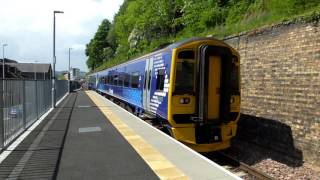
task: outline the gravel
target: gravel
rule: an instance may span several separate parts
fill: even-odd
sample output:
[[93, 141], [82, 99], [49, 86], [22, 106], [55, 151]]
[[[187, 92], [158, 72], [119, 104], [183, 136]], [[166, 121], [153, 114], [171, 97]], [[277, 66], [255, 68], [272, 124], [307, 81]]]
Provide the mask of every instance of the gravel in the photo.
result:
[[[281, 154], [268, 149], [262, 148], [257, 145], [253, 143], [245, 142], [241, 141], [236, 143], [229, 149], [224, 152], [229, 155], [238, 159], [242, 162], [254, 167], [263, 172], [276, 179], [283, 180], [287, 180], [291, 179], [298, 180], [320, 180], [320, 172], [313, 169], [319, 168], [311, 166], [313, 165], [308, 165], [304, 163], [298, 165], [293, 158], [289, 164], [288, 158], [285, 154]], [[242, 178], [251, 180], [256, 178], [247, 175]], [[278, 158], [282, 156], [284, 158]]]
[[277, 179], [286, 180], [296, 179], [297, 180], [307, 180], [305, 179], [314, 180], [320, 180], [320, 177], [318, 173], [311, 169], [303, 165], [299, 167], [291, 167], [285, 164], [275, 161], [271, 159], [265, 159], [253, 165], [256, 168]]

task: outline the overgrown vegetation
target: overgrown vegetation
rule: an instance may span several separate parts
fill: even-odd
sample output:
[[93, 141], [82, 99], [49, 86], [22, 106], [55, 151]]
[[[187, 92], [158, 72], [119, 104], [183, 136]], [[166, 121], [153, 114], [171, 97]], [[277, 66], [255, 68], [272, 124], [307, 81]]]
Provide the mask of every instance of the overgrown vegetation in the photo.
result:
[[303, 16], [307, 18], [319, 17], [320, 7], [319, 0], [168, 0], [125, 0], [116, 16], [111, 24], [108, 20], [103, 20], [95, 35], [86, 48], [86, 55], [88, 56], [87, 65], [91, 71], [99, 70], [121, 63], [139, 55], [152, 51], [161, 44], [174, 42], [183, 39], [195, 36], [203, 36], [212, 35], [219, 38], [244, 31], [251, 30], [263, 26]]

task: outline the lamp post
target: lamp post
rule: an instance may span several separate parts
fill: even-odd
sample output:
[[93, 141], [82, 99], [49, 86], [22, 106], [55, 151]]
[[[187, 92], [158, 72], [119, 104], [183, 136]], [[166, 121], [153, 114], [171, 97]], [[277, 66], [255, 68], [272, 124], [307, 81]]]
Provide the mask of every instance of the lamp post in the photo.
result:
[[3, 62], [2, 60], [3, 67], [2, 71], [3, 71], [2, 77], [4, 81], [5, 77], [5, 47], [9, 45], [7, 44], [3, 44]]
[[68, 91], [70, 94], [70, 59], [72, 47], [71, 49], [70, 47], [68, 53], [69, 51], [69, 59], [68, 72]]
[[62, 11], [54, 11], [53, 14], [54, 17], [53, 22], [53, 65], [52, 82], [52, 106], [54, 109], [56, 100], [55, 93], [56, 89], [55, 88], [55, 66], [56, 62], [55, 49], [55, 14], [61, 13], [61, 14], [65, 12]]
[[[6, 46], [8, 46], [7, 44], [3, 44], [2, 46], [3, 50], [3, 57], [2, 66], [3, 64], [2, 73], [3, 73], [2, 76], [3, 80], [2, 78], [2, 102], [0, 102], [0, 107], [3, 107], [0, 110], [0, 116], [1, 116], [0, 118], [3, 118], [4, 120], [4, 110], [6, 97], [5, 90], [5, 51], [4, 51]], [[1, 129], [0, 130], [3, 132], [0, 134], [1, 138], [1, 141], [4, 142], [5, 133], [4, 128], [4, 121], [0, 121], [0, 125]]]
[[34, 68], [34, 79], [37, 80], [36, 67], [38, 61], [35, 61]]

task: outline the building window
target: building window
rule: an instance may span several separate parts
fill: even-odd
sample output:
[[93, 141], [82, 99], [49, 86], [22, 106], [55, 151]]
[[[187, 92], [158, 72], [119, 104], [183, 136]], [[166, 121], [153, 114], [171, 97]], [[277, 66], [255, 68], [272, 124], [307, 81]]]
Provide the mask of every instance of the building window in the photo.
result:
[[165, 70], [163, 69], [159, 69], [157, 75], [157, 76], [156, 90], [163, 90], [164, 88], [165, 73]]
[[134, 88], [138, 88], [139, 84], [139, 72], [133, 72], [131, 75], [131, 87]]

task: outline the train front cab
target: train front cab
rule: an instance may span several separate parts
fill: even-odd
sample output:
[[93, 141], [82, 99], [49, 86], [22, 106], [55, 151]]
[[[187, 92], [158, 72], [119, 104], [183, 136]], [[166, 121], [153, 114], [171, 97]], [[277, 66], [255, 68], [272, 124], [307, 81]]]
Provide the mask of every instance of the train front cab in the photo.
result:
[[170, 126], [169, 128], [172, 135], [178, 140], [184, 143], [198, 152], [207, 152], [220, 150], [230, 147], [231, 138], [236, 135], [237, 127], [237, 122], [239, 118], [240, 106], [239, 62], [239, 56], [237, 52], [222, 42], [213, 40], [208, 40], [204, 41], [198, 41], [187, 44], [175, 49], [173, 49], [170, 84], [168, 108], [168, 119]]

